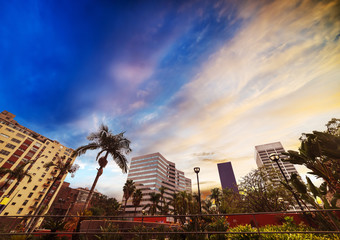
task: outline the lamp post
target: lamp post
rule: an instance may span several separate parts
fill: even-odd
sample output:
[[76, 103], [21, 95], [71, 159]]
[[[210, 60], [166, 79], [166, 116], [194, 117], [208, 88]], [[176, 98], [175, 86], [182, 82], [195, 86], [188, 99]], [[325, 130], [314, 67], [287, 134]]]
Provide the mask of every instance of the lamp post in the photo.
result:
[[142, 224], [143, 226], [144, 214], [145, 214], [145, 210], [143, 208], [142, 213]]
[[199, 167], [195, 167], [194, 170], [195, 174], [196, 172], [197, 178], [198, 191], [199, 203], [199, 209], [201, 215], [201, 197], [199, 185], [199, 180], [198, 173], [200, 172], [200, 168]]
[[283, 176], [287, 184], [287, 185], [291, 191], [302, 212], [304, 212], [304, 210], [297, 196], [290, 186], [288, 180], [283, 171], [278, 161], [280, 160], [280, 158], [278, 154], [274, 153], [273, 153], [269, 155], [270, 160], [274, 162], [276, 162], [277, 165], [281, 172], [281, 173]]

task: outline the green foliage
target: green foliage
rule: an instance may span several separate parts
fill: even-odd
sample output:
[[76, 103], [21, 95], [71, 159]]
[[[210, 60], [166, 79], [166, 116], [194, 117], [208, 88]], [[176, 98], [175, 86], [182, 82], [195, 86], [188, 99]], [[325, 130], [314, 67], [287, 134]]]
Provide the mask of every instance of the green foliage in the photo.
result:
[[91, 203], [92, 207], [90, 209], [93, 215], [97, 216], [98, 215], [112, 216], [117, 215], [120, 208], [120, 203], [115, 199], [117, 198], [109, 198], [108, 196], [104, 195], [100, 195], [96, 193], [92, 196]]
[[112, 223], [108, 223], [105, 227], [100, 226], [101, 232], [105, 232], [104, 233], [100, 235], [99, 235], [94, 236], [98, 239], [103, 240], [122, 240], [123, 238], [123, 236], [119, 234], [119, 227], [116, 225]]
[[263, 168], [259, 168], [248, 173], [242, 180], [239, 186], [239, 189], [242, 189], [241, 194], [242, 201], [241, 202], [242, 207], [241, 211], [250, 212], [265, 212], [284, 211], [289, 209], [289, 206], [294, 204], [292, 196], [292, 193], [281, 184], [273, 181], [273, 175], [278, 176], [275, 171], [269, 172]]
[[[206, 228], [207, 231], [218, 231], [220, 232], [227, 231], [229, 227], [229, 223], [227, 221], [227, 217], [215, 217], [211, 220], [213, 221], [207, 225]], [[226, 239], [224, 234], [213, 234], [209, 236], [209, 239], [212, 240], [222, 240]]]
[[[317, 188], [307, 176], [307, 185], [298, 179], [296, 175], [292, 175], [290, 182], [303, 200], [318, 209], [332, 209], [339, 208], [340, 204], [340, 119], [334, 118], [326, 124], [327, 130], [324, 132], [313, 131], [313, 133], [303, 134], [300, 139], [301, 143], [299, 151], [289, 151], [284, 154], [288, 156], [287, 161], [292, 163], [306, 166], [310, 171], [309, 173], [325, 181]], [[322, 212], [313, 214], [314, 221], [319, 225], [319, 229], [324, 230], [340, 230], [340, 222], [335, 215], [330, 212], [326, 213], [320, 213]]]
[[261, 234], [261, 239], [259, 234], [251, 234], [250, 232], [254, 233], [258, 232], [257, 228], [254, 228], [249, 225], [240, 225], [236, 227], [230, 229], [229, 232], [249, 232], [249, 233], [235, 234], [229, 236], [232, 240], [243, 239], [253, 239], [276, 240], [288, 240], [286, 239], [295, 240], [303, 240], [308, 239], [323, 240], [340, 239], [339, 235], [332, 234], [320, 235], [308, 233], [290, 233], [288, 232], [297, 231], [305, 232], [308, 231], [315, 231], [314, 229], [303, 224], [296, 225], [294, 222], [292, 217], [285, 217], [285, 222], [281, 225], [268, 225], [259, 228], [259, 232], [287, 232], [287, 234]]

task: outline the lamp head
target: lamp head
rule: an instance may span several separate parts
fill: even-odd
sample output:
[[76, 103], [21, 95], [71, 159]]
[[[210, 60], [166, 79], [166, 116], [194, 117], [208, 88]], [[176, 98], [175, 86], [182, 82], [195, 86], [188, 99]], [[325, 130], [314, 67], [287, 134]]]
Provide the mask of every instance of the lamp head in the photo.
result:
[[194, 170], [194, 171], [197, 175], [200, 171], [200, 168], [199, 167], [195, 167]]
[[278, 154], [277, 153], [273, 153], [269, 155], [269, 159], [272, 161], [273, 161], [277, 162], [280, 158]]

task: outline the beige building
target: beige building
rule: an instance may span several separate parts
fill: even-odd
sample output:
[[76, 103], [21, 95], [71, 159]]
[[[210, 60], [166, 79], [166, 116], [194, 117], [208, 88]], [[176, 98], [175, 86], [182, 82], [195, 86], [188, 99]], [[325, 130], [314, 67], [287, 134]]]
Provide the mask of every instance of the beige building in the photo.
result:
[[[185, 177], [184, 172], [177, 169], [176, 168], [174, 163], [166, 159], [159, 153], [150, 154], [136, 157], [131, 159], [130, 170], [128, 174], [128, 180], [133, 180], [137, 189], [141, 189], [143, 196], [140, 208], [139, 206], [136, 211], [139, 212], [143, 209], [144, 206], [150, 203], [148, 195], [152, 192], [160, 193], [159, 188], [164, 187], [166, 188], [164, 196], [166, 202], [172, 199], [173, 193], [182, 191], [186, 191], [191, 193], [191, 179]], [[134, 207], [132, 204], [132, 196], [127, 203], [126, 213], [134, 212]], [[123, 201], [124, 204], [124, 198]]]
[[68, 162], [72, 164], [76, 158], [71, 158], [71, 154], [73, 150], [62, 145], [58, 142], [47, 138], [21, 125], [14, 119], [16, 116], [4, 110], [0, 115], [0, 168], [14, 170], [24, 164], [24, 171], [32, 176], [31, 182], [27, 176], [19, 182], [13, 178], [11, 179], [8, 174], [0, 175], [0, 215], [2, 216], [35, 214], [34, 212], [41, 203], [47, 193], [50, 189], [49, 195], [45, 197], [45, 202], [48, 206], [47, 211], [54, 199], [64, 180], [67, 175], [60, 175], [59, 170], [54, 167], [44, 168], [44, 164], [61, 159], [64, 163]]

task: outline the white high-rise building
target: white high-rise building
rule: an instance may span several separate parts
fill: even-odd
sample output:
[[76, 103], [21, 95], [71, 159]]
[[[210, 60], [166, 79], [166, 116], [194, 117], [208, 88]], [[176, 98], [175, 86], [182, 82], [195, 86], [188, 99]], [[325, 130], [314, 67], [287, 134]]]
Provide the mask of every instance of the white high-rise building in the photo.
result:
[[[182, 191], [186, 191], [191, 193], [191, 179], [185, 177], [184, 172], [177, 169], [176, 168], [174, 163], [167, 160], [159, 153], [150, 154], [136, 157], [132, 158], [130, 168], [128, 175], [128, 180], [133, 180], [137, 189], [139, 189], [142, 191], [143, 197], [141, 204], [136, 210], [136, 212], [142, 211], [143, 207], [149, 203], [151, 203], [148, 195], [152, 192], [159, 193], [159, 188], [164, 187], [166, 188], [164, 196], [166, 202], [172, 199], [173, 193]], [[127, 203], [126, 213], [134, 212], [135, 208], [132, 204], [132, 198], [131, 196]]]
[[272, 153], [278, 154], [280, 156], [280, 160], [278, 162], [283, 172], [287, 178], [288, 179], [290, 179], [290, 176], [294, 173], [298, 175], [299, 175], [296, 169], [292, 163], [285, 161], [281, 161], [287, 157], [281, 153], [285, 152], [285, 150], [280, 142], [276, 142], [272, 143], [255, 146], [255, 156], [256, 162], [258, 167], [263, 167], [268, 170], [270, 170], [274, 169], [277, 174], [280, 174], [273, 179], [272, 180], [278, 182], [281, 178], [281, 173], [279, 167], [278, 167], [276, 162], [271, 161], [269, 157]]

